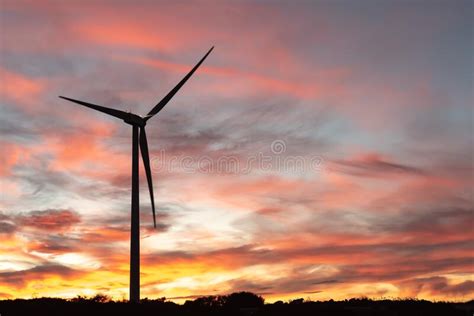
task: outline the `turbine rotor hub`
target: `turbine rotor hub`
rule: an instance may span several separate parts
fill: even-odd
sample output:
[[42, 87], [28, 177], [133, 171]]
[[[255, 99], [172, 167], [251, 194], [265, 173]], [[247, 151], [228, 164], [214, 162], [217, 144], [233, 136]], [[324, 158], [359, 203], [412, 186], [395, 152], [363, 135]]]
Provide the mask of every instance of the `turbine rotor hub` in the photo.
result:
[[146, 120], [140, 116], [132, 113], [128, 113], [128, 115], [124, 120], [125, 123], [136, 126], [143, 127], [146, 125]]

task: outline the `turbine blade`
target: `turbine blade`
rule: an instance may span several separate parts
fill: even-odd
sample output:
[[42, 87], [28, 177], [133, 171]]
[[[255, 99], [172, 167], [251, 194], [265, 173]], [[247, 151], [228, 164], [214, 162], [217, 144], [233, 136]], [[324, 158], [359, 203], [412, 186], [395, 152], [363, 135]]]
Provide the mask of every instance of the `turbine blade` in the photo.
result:
[[93, 109], [110, 115], [121, 119], [124, 120], [129, 114], [123, 111], [118, 110], [109, 108], [102, 106], [89, 103], [82, 101], [77, 100], [62, 96], [59, 96], [60, 98], [88, 107]]
[[153, 219], [154, 224], [154, 228], [156, 228], [156, 221], [155, 210], [154, 197], [152, 180], [150, 164], [149, 153], [148, 148], [147, 139], [144, 127], [140, 127], [140, 148], [143, 161], [146, 173], [146, 174], [152, 207]]
[[159, 112], [170, 100], [177, 92], [186, 82], [193, 74], [206, 58], [210, 53], [213, 50], [214, 46], [211, 47], [211, 48], [205, 55], [194, 67], [165, 97], [149, 112], [145, 118], [145, 120], [147, 120]]

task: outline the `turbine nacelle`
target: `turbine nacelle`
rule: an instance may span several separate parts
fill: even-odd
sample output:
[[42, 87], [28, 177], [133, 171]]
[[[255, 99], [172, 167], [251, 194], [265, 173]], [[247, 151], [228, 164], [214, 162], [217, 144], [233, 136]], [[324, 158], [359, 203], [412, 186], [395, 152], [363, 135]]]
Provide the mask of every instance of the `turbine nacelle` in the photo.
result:
[[123, 121], [128, 124], [140, 127], [144, 127], [146, 124], [146, 119], [138, 115], [129, 112], [124, 118]]

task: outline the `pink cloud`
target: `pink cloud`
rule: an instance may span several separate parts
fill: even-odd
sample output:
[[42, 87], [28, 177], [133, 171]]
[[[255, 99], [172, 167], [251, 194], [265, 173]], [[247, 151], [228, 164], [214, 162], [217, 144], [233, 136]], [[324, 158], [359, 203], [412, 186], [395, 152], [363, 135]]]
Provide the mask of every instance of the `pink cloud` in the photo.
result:
[[35, 112], [35, 107], [42, 92], [44, 92], [46, 85], [44, 81], [37, 79], [33, 79], [23, 75], [0, 68], [0, 75], [2, 78], [2, 87], [0, 90], [0, 96], [29, 112]]

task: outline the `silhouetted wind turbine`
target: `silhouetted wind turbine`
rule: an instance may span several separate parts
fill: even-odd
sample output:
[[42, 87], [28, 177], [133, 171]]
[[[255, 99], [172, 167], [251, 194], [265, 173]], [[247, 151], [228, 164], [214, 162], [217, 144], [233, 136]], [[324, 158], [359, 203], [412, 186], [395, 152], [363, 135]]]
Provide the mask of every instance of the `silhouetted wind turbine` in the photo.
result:
[[214, 48], [213, 46], [204, 56], [180, 82], [144, 117], [135, 114], [122, 111], [61, 96], [59, 97], [67, 100], [93, 109], [110, 115], [123, 120], [126, 123], [132, 125], [133, 134], [132, 137], [132, 174], [131, 209], [131, 237], [130, 260], [130, 302], [139, 302], [140, 298], [140, 257], [139, 234], [139, 177], [138, 164], [139, 156], [138, 147], [140, 146], [141, 153], [146, 174], [151, 201], [154, 227], [156, 228], [156, 224], [154, 198], [149, 155], [145, 126], [148, 120], [162, 110], [163, 108], [193, 74]]

